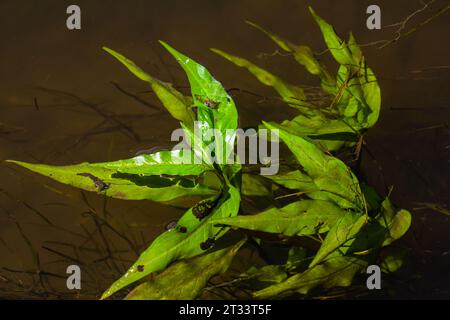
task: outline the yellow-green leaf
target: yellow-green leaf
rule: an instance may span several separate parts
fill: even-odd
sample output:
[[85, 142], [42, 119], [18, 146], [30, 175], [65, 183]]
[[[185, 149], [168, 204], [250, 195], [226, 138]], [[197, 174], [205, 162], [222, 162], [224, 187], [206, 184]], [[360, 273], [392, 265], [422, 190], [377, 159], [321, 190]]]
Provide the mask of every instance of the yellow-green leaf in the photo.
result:
[[195, 116], [191, 108], [192, 100], [178, 91], [170, 84], [159, 80], [151, 76], [138, 67], [135, 63], [119, 53], [111, 49], [104, 47], [103, 49], [118, 60], [131, 72], [140, 79], [149, 83], [153, 90], [170, 114], [176, 119], [186, 124], [187, 126], [192, 127], [195, 119]]
[[151, 200], [159, 202], [170, 202], [181, 197], [194, 196], [210, 196], [216, 194], [217, 192], [195, 182], [191, 180], [182, 178], [163, 178], [159, 176], [141, 176], [137, 174], [133, 174], [123, 173], [116, 170], [107, 168], [98, 164], [81, 163], [81, 164], [65, 166], [55, 166], [40, 164], [32, 164], [19, 161], [10, 160], [6, 162], [13, 163], [50, 178], [64, 184], [70, 185], [84, 190], [94, 192], [115, 198], [129, 200]]

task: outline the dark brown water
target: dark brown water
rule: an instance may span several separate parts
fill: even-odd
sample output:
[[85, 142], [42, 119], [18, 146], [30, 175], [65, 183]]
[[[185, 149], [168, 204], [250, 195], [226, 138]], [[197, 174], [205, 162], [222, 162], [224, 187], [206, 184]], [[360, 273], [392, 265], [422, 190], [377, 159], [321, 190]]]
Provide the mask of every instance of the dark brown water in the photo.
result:
[[[324, 49], [322, 38], [306, 8], [309, 3], [343, 35], [353, 31], [359, 43], [393, 38], [396, 27], [371, 32], [365, 28], [365, 8], [373, 2], [356, 0], [284, 1], [136, 1], [76, 1], [82, 10], [82, 31], [68, 31], [65, 26], [67, 1], [21, 1], [3, 0], [0, 4], [0, 37], [2, 41], [0, 52], [0, 160], [13, 159], [54, 164], [68, 164], [86, 161], [97, 162], [131, 157], [136, 151], [168, 143], [177, 123], [166, 114], [151, 107], [160, 106], [146, 86], [100, 49], [105, 45], [125, 54], [155, 76], [185, 87], [188, 82], [174, 60], [156, 43], [160, 38], [205, 65], [227, 88], [240, 88], [268, 97], [276, 96], [272, 90], [261, 85], [246, 71], [233, 66], [207, 49], [215, 47], [247, 58], [295, 83], [313, 85], [317, 83], [290, 56], [272, 55], [276, 48], [265, 36], [245, 24], [244, 20], [251, 20], [296, 43], [310, 45], [317, 53]], [[379, 77], [383, 98], [383, 107], [379, 123], [366, 137], [369, 153], [363, 153], [363, 168], [369, 182], [384, 195], [388, 186], [394, 186], [392, 197], [397, 204], [411, 210], [414, 218], [413, 227], [401, 244], [412, 249], [407, 267], [394, 285], [393, 297], [419, 298], [423, 297], [450, 298], [450, 217], [428, 210], [414, 210], [419, 202], [436, 203], [449, 209], [450, 151], [449, 41], [448, 13], [429, 23], [410, 36], [381, 50], [372, 45], [363, 48], [368, 62]], [[0, 163], [0, 297], [46, 297], [72, 297], [65, 292], [65, 268], [72, 262], [85, 264], [90, 273], [83, 283], [83, 297], [94, 297], [109, 285], [164, 228], [165, 223], [179, 216], [183, 211], [150, 202], [129, 202], [107, 199], [58, 184], [15, 167]], [[243, 93], [235, 93], [242, 126], [255, 125], [261, 120], [282, 120], [294, 114], [287, 107]], [[377, 1], [381, 5], [383, 25], [399, 22], [422, 6], [419, 0]], [[426, 12], [412, 19], [408, 26], [413, 26], [436, 13], [447, 1], [436, 1]], [[121, 91], [135, 94], [143, 103]], [[127, 241], [117, 234], [127, 234]], [[42, 270], [40, 280], [35, 271]], [[324, 58], [331, 68], [331, 59]], [[113, 239], [109, 245], [104, 239]]]

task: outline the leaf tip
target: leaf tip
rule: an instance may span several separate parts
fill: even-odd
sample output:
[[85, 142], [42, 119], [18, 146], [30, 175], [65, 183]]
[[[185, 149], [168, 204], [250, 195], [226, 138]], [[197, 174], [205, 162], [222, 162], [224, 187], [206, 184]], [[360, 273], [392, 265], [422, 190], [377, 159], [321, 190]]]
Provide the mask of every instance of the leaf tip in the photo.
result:
[[176, 50], [172, 47], [166, 42], [162, 40], [158, 40], [158, 41], [164, 48], [170, 52], [172, 52]]
[[245, 23], [253, 27], [258, 28], [259, 26], [255, 23], [249, 20], [245, 20]]
[[5, 163], [9, 163], [24, 167], [28, 167], [32, 164], [28, 164], [28, 163], [16, 160], [12, 160], [8, 159], [9, 160], [4, 160]]

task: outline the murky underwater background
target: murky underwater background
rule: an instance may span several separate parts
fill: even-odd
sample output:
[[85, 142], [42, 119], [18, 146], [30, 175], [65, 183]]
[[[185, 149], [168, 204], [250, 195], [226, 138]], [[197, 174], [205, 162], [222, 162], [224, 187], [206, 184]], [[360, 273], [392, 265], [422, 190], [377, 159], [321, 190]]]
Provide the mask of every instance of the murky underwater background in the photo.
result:
[[[171, 131], [179, 126], [162, 108], [148, 87], [100, 49], [106, 45], [128, 56], [152, 75], [181, 87], [187, 87], [187, 79], [176, 63], [156, 42], [161, 39], [203, 64], [228, 88], [240, 88], [262, 97], [233, 90], [243, 127], [257, 124], [262, 120], [280, 120], [292, 117], [295, 111], [269, 98], [276, 95], [271, 89], [260, 84], [245, 70], [238, 68], [211, 52], [209, 48], [216, 47], [248, 59], [294, 83], [317, 86], [316, 79], [305, 72], [291, 57], [274, 53], [277, 48], [268, 38], [243, 22], [249, 19], [295, 43], [310, 45], [317, 53], [325, 48], [320, 32], [307, 11], [309, 3], [343, 35], [352, 30], [360, 44], [394, 37], [395, 27], [372, 32], [365, 27], [366, 9], [373, 1], [350, 0], [334, 1], [270, 0], [186, 1], [75, 1], [82, 9], [82, 31], [66, 30], [66, 9], [73, 1], [25, 1], [1, 0], [0, 5], [0, 161], [11, 159], [52, 164], [108, 161], [130, 157], [140, 150], [169, 144]], [[412, 248], [406, 267], [389, 281], [383, 295], [392, 298], [450, 298], [450, 217], [422, 207], [421, 203], [434, 203], [449, 209], [450, 158], [449, 21], [447, 14], [432, 21], [410, 36], [382, 49], [372, 46], [362, 47], [368, 62], [378, 76], [382, 91], [383, 103], [380, 121], [366, 136], [368, 152], [363, 153], [363, 169], [368, 181], [384, 196], [389, 186], [394, 186], [392, 198], [398, 206], [410, 209], [413, 214], [413, 227], [399, 245]], [[79, 191], [13, 166], [0, 163], [0, 298], [95, 298], [117, 278], [164, 228], [166, 223], [180, 216], [182, 210], [146, 201], [121, 201]], [[383, 26], [401, 21], [414, 11], [422, 7], [421, 0], [375, 1], [382, 9]], [[66, 266], [78, 263], [83, 269], [83, 289], [76, 295], [65, 290]], [[434, 14], [445, 5], [447, 1], [435, 1], [427, 10], [410, 21], [411, 26]], [[322, 59], [331, 67], [336, 66], [325, 54]]]

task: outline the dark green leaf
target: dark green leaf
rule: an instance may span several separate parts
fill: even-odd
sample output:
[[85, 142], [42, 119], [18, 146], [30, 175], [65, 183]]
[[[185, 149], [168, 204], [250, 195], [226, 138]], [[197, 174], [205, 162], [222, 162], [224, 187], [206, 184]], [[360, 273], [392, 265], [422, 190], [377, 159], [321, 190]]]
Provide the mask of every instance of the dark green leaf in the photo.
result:
[[357, 213], [349, 211], [341, 216], [332, 227], [328, 233], [321, 246], [310, 265], [310, 268], [313, 267], [321, 262], [328, 256], [343, 245], [349, 241], [355, 239], [355, 237], [361, 229], [367, 222], [368, 217], [365, 214]]
[[278, 297], [283, 294], [288, 293], [297, 292], [301, 294], [306, 294], [311, 290], [319, 286], [324, 288], [341, 287], [350, 286], [356, 274], [357, 274], [367, 266], [366, 262], [357, 258], [342, 256], [337, 253], [329, 257], [324, 261], [322, 263], [290, 277], [281, 283], [270, 286], [254, 293], [254, 297], [261, 299], [267, 299], [273, 297]]
[[234, 257], [245, 241], [245, 239], [232, 246], [205, 254], [186, 260], [182, 260], [174, 263], [160, 273], [153, 275], [150, 280], [136, 287], [126, 298], [128, 300], [191, 300], [196, 298], [211, 278], [227, 271]]
[[242, 176], [242, 180], [241, 191], [243, 195], [250, 196], [271, 196], [271, 190], [269, 185], [260, 176], [251, 174], [243, 174]]
[[254, 215], [239, 215], [235, 217], [211, 220], [211, 223], [219, 225], [226, 225], [246, 229], [271, 233], [281, 234], [287, 236], [293, 236], [312, 235], [327, 232], [336, 222], [342, 216], [347, 215], [347, 213], [332, 203], [327, 201], [313, 200], [304, 200], [292, 203], [282, 208], [273, 208]]
[[298, 161], [308, 175], [313, 181], [319, 191], [327, 191], [329, 199], [333, 201], [343, 208], [351, 208], [363, 210], [364, 206], [364, 201], [362, 193], [360, 189], [358, 180], [348, 167], [340, 160], [324, 153], [318, 146], [304, 138], [289, 133], [280, 126], [264, 122], [264, 125], [271, 130], [277, 129], [280, 137], [296, 157]]

